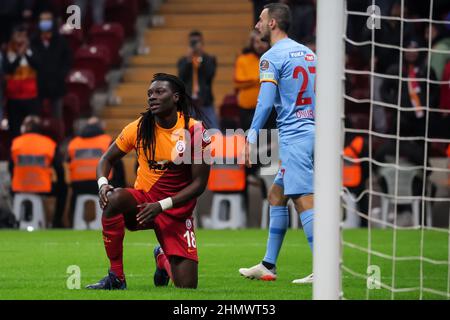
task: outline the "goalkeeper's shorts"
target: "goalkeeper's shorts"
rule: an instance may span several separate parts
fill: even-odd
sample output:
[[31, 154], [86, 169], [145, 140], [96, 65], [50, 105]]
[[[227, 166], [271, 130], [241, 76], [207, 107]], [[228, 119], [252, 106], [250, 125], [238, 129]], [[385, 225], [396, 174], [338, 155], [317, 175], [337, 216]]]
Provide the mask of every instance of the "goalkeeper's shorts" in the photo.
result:
[[313, 193], [313, 187], [314, 183], [313, 179], [314, 173], [314, 132], [310, 132], [293, 143], [286, 144], [280, 143], [280, 150], [281, 166], [274, 180], [274, 183], [284, 188], [284, 194], [287, 196], [299, 196]]

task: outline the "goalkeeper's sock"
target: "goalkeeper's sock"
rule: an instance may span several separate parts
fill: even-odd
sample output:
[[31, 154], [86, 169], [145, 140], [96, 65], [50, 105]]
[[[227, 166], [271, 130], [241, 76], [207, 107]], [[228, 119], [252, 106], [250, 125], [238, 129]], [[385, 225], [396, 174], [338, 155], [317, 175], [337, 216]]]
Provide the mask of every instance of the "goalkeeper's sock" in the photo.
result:
[[120, 280], [124, 280], [125, 276], [123, 270], [123, 241], [125, 233], [125, 227], [123, 215], [119, 214], [111, 218], [108, 218], [104, 216], [102, 217], [103, 233], [103, 239], [106, 252], [108, 257], [110, 261], [110, 270], [114, 272]]
[[270, 213], [269, 234], [267, 244], [266, 253], [264, 257], [263, 262], [269, 263], [275, 266], [278, 255], [280, 251], [289, 222], [289, 219], [287, 206], [270, 206]]
[[313, 249], [313, 227], [314, 213], [314, 209], [304, 210], [300, 215], [300, 220], [301, 220], [304, 232], [310, 247], [312, 251]]

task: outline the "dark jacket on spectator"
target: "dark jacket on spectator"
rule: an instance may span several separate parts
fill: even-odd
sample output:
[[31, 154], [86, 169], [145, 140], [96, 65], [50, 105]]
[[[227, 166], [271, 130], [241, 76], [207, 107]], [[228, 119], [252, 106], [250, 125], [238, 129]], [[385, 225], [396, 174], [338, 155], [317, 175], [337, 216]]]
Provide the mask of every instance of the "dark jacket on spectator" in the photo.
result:
[[[425, 132], [426, 110], [424, 110], [424, 116], [421, 118], [417, 118], [415, 111], [400, 111], [400, 136], [424, 136]], [[420, 92], [419, 97], [421, 106], [427, 106], [428, 101], [428, 108], [439, 108], [439, 86], [431, 83], [429, 85], [429, 98], [427, 102], [427, 82], [423, 81], [418, 81], [420, 88]], [[396, 105], [398, 100], [398, 84], [399, 80], [385, 78], [380, 89], [381, 96], [384, 97], [385, 101]], [[408, 81], [404, 80], [401, 85], [400, 107], [414, 109], [409, 94], [408, 85]], [[417, 78], [427, 79], [427, 67], [425, 63], [420, 65], [415, 65], [418, 67]], [[398, 76], [399, 72], [399, 65], [392, 65], [387, 69], [386, 73], [390, 75]], [[393, 109], [393, 126], [390, 133], [396, 134], [397, 115], [397, 111]], [[429, 137], [433, 129], [432, 124], [434, 120], [435, 113], [430, 111], [430, 124], [428, 133]], [[404, 61], [403, 66], [402, 75], [404, 78], [408, 78], [407, 64]], [[436, 80], [436, 76], [431, 68], [429, 80]]]
[[[216, 69], [216, 58], [207, 54], [203, 54], [202, 58], [202, 62], [199, 67], [199, 97], [201, 101], [199, 106], [212, 106], [214, 102], [214, 99], [212, 91], [212, 85], [213, 79], [215, 75]], [[180, 78], [185, 84], [190, 95], [192, 94], [193, 76], [193, 66], [191, 61], [189, 61], [185, 56], [179, 59], [177, 66], [178, 66], [178, 74]]]
[[56, 32], [54, 32], [48, 47], [44, 45], [39, 34], [34, 38], [31, 44], [32, 50], [34, 54], [37, 65], [38, 75], [38, 82], [39, 94], [41, 98], [56, 98], [64, 96], [66, 90], [64, 80], [70, 69], [72, 61], [72, 56], [68, 45], [65, 39]]
[[[372, 31], [374, 34], [376, 44], [382, 44], [401, 47], [402, 30], [400, 21], [391, 21], [382, 19], [380, 23], [380, 28], [372, 30], [367, 27], [367, 17], [362, 17], [363, 25], [358, 25], [354, 27], [358, 28], [354, 32], [362, 36], [358, 41], [372, 41]], [[385, 73], [388, 67], [394, 64], [399, 64], [400, 60], [400, 54], [398, 49], [394, 48], [388, 48], [380, 46], [375, 46], [375, 55], [377, 59], [375, 67], [375, 71], [381, 73]], [[403, 22], [403, 40], [414, 37], [414, 32], [413, 23]], [[367, 61], [370, 63], [371, 51], [371, 46], [363, 46], [359, 49], [363, 53]], [[368, 5], [373, 4], [370, 0]]]

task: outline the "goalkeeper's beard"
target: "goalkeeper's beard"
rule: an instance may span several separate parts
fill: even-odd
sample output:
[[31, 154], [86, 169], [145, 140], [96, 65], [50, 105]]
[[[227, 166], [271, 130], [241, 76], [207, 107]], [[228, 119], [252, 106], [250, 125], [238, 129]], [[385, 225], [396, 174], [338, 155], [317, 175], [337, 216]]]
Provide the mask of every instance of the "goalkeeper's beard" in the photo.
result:
[[261, 40], [270, 44], [271, 42], [271, 37], [270, 32], [266, 34], [264, 34], [261, 38]]

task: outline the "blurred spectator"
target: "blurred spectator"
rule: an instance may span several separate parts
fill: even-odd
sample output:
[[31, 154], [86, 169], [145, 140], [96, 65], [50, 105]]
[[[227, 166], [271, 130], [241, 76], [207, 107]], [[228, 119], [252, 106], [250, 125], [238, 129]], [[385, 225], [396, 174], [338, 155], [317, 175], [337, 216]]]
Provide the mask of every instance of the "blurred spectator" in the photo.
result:
[[[61, 157], [56, 143], [48, 137], [41, 134], [42, 127], [40, 118], [36, 116], [27, 116], [24, 120], [21, 129], [21, 135], [13, 140], [11, 148], [11, 153], [10, 170], [12, 178], [12, 191], [15, 193], [19, 192], [24, 193], [36, 193], [45, 196], [52, 196], [56, 197], [56, 205], [53, 214], [53, 219], [52, 228], [58, 228], [62, 227], [62, 216], [64, 212], [67, 190], [64, 178], [64, 171]], [[52, 167], [55, 171], [56, 175], [56, 183], [52, 183], [53, 174]]]
[[216, 70], [216, 58], [204, 52], [203, 46], [204, 46], [203, 36], [201, 32], [197, 31], [192, 31], [189, 35], [189, 47], [186, 56], [182, 57], [178, 60], [178, 74], [181, 80], [185, 83], [189, 93], [192, 97], [194, 102], [199, 108], [203, 115], [205, 123], [208, 128], [219, 128], [218, 122], [214, 106], [214, 99], [212, 91], [212, 84]]
[[[355, 41], [360, 41], [362, 36], [361, 32], [363, 25], [367, 22], [367, 18], [359, 15], [349, 14], [347, 17], [347, 25], [346, 27], [347, 37]], [[353, 11], [362, 12], [366, 12], [370, 0], [346, 0], [346, 10], [353, 12]]]
[[280, 0], [279, 2], [287, 4], [290, 7], [292, 15], [292, 25], [289, 31], [289, 37], [298, 42], [302, 43], [315, 32], [315, 0]]
[[[446, 31], [444, 27], [435, 24], [431, 24], [431, 47], [435, 50], [446, 51], [446, 53], [434, 52], [431, 53], [430, 64], [431, 68], [433, 69], [436, 76], [437, 80], [441, 80], [443, 76], [444, 69], [447, 61], [450, 61], [450, 33]], [[428, 23], [425, 29], [425, 40], [424, 47], [428, 48], [429, 43], [429, 31], [430, 27]]]
[[6, 50], [6, 54], [3, 61], [3, 65], [6, 81], [5, 96], [7, 100], [6, 109], [11, 136], [16, 138], [20, 133], [20, 127], [24, 118], [28, 115], [40, 115], [40, 105], [38, 99], [38, 91], [36, 70], [37, 66], [36, 62], [35, 55], [29, 47], [29, 41], [27, 33], [23, 26], [19, 26], [14, 28], [10, 41]]
[[20, 23], [24, 19], [29, 19], [32, 15], [31, 9], [33, 5], [34, 0], [1, 0], [0, 9], [0, 47], [9, 40], [11, 34], [14, 26]]
[[238, 102], [240, 114], [241, 127], [244, 131], [249, 129], [252, 121], [256, 106], [260, 87], [259, 76], [259, 60], [263, 53], [267, 51], [269, 47], [268, 43], [261, 40], [257, 31], [251, 32], [249, 44], [237, 58], [235, 66], [234, 79], [235, 87], [238, 91]]
[[[400, 106], [411, 110], [400, 110], [400, 136], [410, 135], [417, 136], [424, 136], [425, 132], [426, 110], [422, 109], [423, 107], [438, 108], [439, 104], [439, 85], [429, 83], [429, 91], [427, 91], [427, 82], [413, 79], [428, 79], [426, 60], [423, 54], [418, 51], [404, 51], [403, 58], [402, 68], [400, 76], [414, 80], [385, 79], [380, 87], [381, 96], [385, 98], [387, 103], [398, 104], [398, 95], [401, 94], [400, 99]], [[389, 67], [386, 72], [390, 75], [399, 76], [399, 65], [396, 64]], [[406, 40], [403, 48], [409, 49], [418, 48], [418, 42], [414, 40]], [[393, 111], [393, 123], [395, 127], [391, 128], [391, 133], [396, 134], [397, 130], [395, 126], [397, 122], [396, 117], [398, 111]], [[429, 129], [433, 131], [434, 112], [430, 112], [430, 124]], [[436, 76], [431, 68], [429, 78], [436, 81]], [[399, 81], [401, 81], [402, 87], [399, 94]], [[428, 100], [427, 93], [429, 94]]]
[[[69, 219], [71, 225], [73, 224], [73, 220], [76, 198], [82, 194], [89, 194], [98, 195], [98, 188], [96, 176], [96, 168], [101, 156], [106, 152], [112, 141], [111, 137], [104, 132], [104, 126], [97, 117], [90, 117], [80, 131], [80, 135], [72, 139], [68, 145], [68, 151], [66, 157], [69, 165], [70, 181], [72, 192], [70, 204]], [[114, 187], [124, 187], [125, 183], [124, 170], [122, 161], [118, 161], [114, 167], [112, 175], [109, 179]]]
[[[104, 23], [105, 1], [106, 0], [91, 0], [89, 1], [91, 8], [93, 23], [99, 25], [100, 25]], [[74, 4], [80, 7], [82, 19], [82, 23], [84, 26], [85, 22], [84, 21], [86, 17], [88, 8], [88, 1], [86, 0], [74, 0]]]
[[37, 66], [38, 78], [39, 97], [44, 106], [49, 105], [51, 113], [54, 118], [61, 119], [62, 117], [63, 97], [66, 91], [65, 82], [65, 78], [70, 69], [72, 57], [69, 47], [65, 39], [59, 33], [53, 14], [49, 11], [44, 11], [40, 14], [39, 21], [39, 31], [32, 41], [32, 50], [34, 54]]
[[[380, 28], [375, 30], [375, 42], [390, 45], [401, 47], [401, 36], [402, 31], [401, 22], [397, 20], [390, 20], [382, 19]], [[399, 65], [400, 53], [399, 49], [394, 49], [377, 46], [376, 45], [375, 50], [376, 61], [375, 70], [381, 73], [385, 73], [388, 67], [395, 64]], [[389, 11], [389, 15], [393, 17], [401, 17], [401, 2], [397, 0], [393, 2]], [[412, 38], [414, 34], [411, 23], [403, 23], [403, 39]], [[371, 40], [372, 30], [368, 29], [364, 24], [365, 36], [365, 40]], [[405, 19], [408, 17], [408, 7], [405, 5], [403, 14]], [[366, 46], [366, 55], [370, 56], [371, 50], [370, 46]]]

